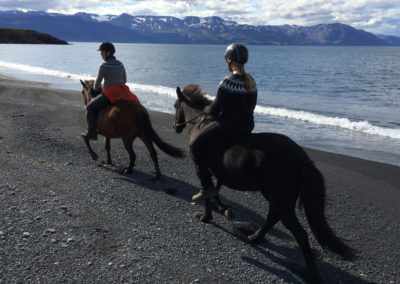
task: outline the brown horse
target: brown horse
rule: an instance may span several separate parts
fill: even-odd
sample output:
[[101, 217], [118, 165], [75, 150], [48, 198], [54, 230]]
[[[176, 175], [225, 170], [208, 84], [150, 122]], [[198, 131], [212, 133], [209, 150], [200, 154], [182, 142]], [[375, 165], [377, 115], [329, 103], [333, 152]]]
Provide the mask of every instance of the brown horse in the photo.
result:
[[[107, 164], [112, 164], [110, 152], [110, 143], [112, 138], [122, 138], [124, 146], [129, 154], [130, 160], [129, 166], [123, 171], [130, 174], [135, 164], [136, 156], [132, 146], [135, 139], [139, 137], [143, 142], [149, 151], [155, 167], [156, 173], [156, 179], [160, 179], [161, 175], [158, 163], [157, 153], [154, 148], [153, 142], [163, 151], [169, 155], [180, 158], [185, 156], [185, 151], [169, 144], [161, 139], [152, 127], [149, 114], [142, 104], [131, 101], [122, 101], [105, 108], [98, 113], [97, 123], [98, 133], [105, 137], [105, 149], [107, 153]], [[81, 81], [83, 88], [82, 92], [84, 100], [85, 106], [91, 101], [92, 97], [89, 90], [92, 89], [94, 84], [94, 80], [86, 81]], [[94, 160], [97, 160], [98, 156], [93, 150], [88, 140], [85, 140], [89, 153]]]
[[[255, 133], [242, 137], [238, 137], [233, 141], [225, 141], [209, 150], [207, 157], [209, 168], [217, 180], [217, 189], [224, 185], [238, 191], [260, 191], [265, 199], [269, 202], [269, 212], [263, 225], [253, 234], [247, 238], [251, 241], [261, 240], [267, 232], [279, 221], [291, 232], [302, 250], [307, 266], [306, 274], [310, 281], [317, 282], [321, 280], [309, 242], [307, 233], [297, 219], [295, 209], [297, 201], [304, 207], [305, 214], [311, 229], [320, 245], [347, 259], [353, 259], [354, 251], [339, 238], [335, 234], [327, 223], [324, 211], [325, 207], [325, 183], [322, 175], [302, 148], [287, 136], [275, 133]], [[183, 89], [177, 88], [177, 99], [174, 106], [176, 110], [174, 128], [177, 133], [181, 132], [187, 125], [191, 142], [201, 130], [212, 118], [203, 116], [204, 108], [212, 102], [203, 95], [199, 85], [190, 84]], [[206, 211], [201, 220], [208, 221], [212, 219], [210, 200], [206, 200]]]

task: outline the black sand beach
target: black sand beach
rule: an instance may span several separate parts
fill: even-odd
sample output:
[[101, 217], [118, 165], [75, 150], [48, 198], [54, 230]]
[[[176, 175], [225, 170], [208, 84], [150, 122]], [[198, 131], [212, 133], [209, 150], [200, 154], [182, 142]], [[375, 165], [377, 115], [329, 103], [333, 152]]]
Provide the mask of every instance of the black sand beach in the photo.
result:
[[[204, 205], [192, 203], [191, 196], [198, 191], [198, 182], [190, 159], [173, 159], [157, 149], [164, 180], [159, 183], [153, 183], [154, 169], [148, 152], [138, 139], [135, 143], [138, 164], [131, 175], [120, 174], [128, 162], [128, 156], [120, 140], [113, 140], [111, 147], [114, 167], [105, 167], [98, 165], [105, 155], [103, 139], [91, 144], [100, 157], [99, 162], [92, 161], [80, 134], [85, 129], [83, 101], [80, 91], [55, 90], [44, 84], [22, 81], [0, 76], [0, 283], [273, 283], [304, 283], [297, 271], [304, 267], [302, 254], [290, 233], [280, 224], [274, 227], [261, 244], [255, 245], [248, 243], [246, 237], [262, 223], [266, 215], [268, 204], [259, 193], [242, 193], [223, 188], [221, 192], [222, 199], [231, 206], [237, 218], [229, 220], [215, 211], [212, 224], [200, 223], [197, 217]], [[311, 242], [318, 255], [318, 266], [325, 283], [400, 283], [400, 167], [313, 150], [306, 149], [326, 178], [327, 186], [327, 200], [326, 215], [331, 226], [347, 243], [358, 251], [359, 258], [354, 262], [347, 262], [332, 254], [322, 250], [311, 234], [303, 213], [299, 211], [300, 218], [310, 235]], [[151, 111], [152, 126], [165, 140], [183, 147], [187, 146], [187, 134], [175, 134], [172, 128], [173, 116]]]

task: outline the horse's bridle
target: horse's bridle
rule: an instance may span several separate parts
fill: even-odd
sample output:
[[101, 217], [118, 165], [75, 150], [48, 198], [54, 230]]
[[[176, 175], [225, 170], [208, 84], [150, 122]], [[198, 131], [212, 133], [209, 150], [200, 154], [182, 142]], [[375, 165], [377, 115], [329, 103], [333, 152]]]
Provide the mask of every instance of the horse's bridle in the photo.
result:
[[192, 123], [192, 124], [196, 123], [194, 121], [199, 117], [206, 114], [207, 113], [203, 112], [199, 114], [187, 121], [181, 122], [183, 123], [178, 123], [174, 122], [174, 127], [177, 127], [182, 126], [188, 123]]

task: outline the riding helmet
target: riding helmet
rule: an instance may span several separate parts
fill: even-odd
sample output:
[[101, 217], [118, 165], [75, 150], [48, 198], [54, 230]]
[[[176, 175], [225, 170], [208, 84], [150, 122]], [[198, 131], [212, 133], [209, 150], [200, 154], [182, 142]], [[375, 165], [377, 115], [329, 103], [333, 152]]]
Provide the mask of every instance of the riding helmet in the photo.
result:
[[227, 48], [224, 55], [225, 59], [231, 59], [231, 60], [240, 64], [244, 64], [247, 63], [248, 59], [248, 50], [244, 45], [237, 43], [232, 43], [234, 44], [230, 44]]
[[115, 52], [115, 48], [113, 44], [109, 42], [103, 42], [100, 46], [98, 50], [99, 51], [103, 51], [110, 52], [112, 56]]

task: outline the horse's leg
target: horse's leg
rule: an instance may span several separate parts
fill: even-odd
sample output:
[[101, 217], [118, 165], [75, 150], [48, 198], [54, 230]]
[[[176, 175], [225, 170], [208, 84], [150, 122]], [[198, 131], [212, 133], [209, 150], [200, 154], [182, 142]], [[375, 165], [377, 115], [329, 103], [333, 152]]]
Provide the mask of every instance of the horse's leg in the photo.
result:
[[252, 242], [260, 241], [271, 228], [280, 220], [279, 216], [271, 206], [270, 206], [268, 214], [266, 219], [263, 225], [253, 234], [248, 236], [248, 240]]
[[294, 208], [286, 212], [283, 211], [286, 209], [280, 208], [281, 221], [284, 225], [293, 235], [296, 241], [302, 250], [303, 255], [305, 259], [307, 272], [307, 277], [310, 282], [315, 283], [321, 283], [321, 278], [319, 273], [315, 262], [315, 258], [314, 254], [311, 249], [308, 237], [308, 235], [297, 219]]
[[90, 140], [88, 139], [84, 139], [85, 142], [88, 150], [93, 160], [97, 160], [98, 158], [97, 154], [94, 152], [90, 144]]
[[224, 216], [230, 219], [234, 219], [235, 217], [234, 213], [233, 212], [230, 208], [223, 204], [219, 197], [219, 195], [218, 195], [214, 197], [214, 201], [217, 203], [218, 209]]
[[112, 161], [110, 151], [111, 147], [110, 142], [111, 144], [111, 138], [107, 137], [103, 138], [105, 139], [105, 148], [107, 155], [107, 159], [106, 164], [111, 165], [112, 163]]
[[129, 166], [124, 170], [125, 175], [126, 174], [128, 174], [132, 173], [132, 170], [135, 164], [136, 158], [136, 154], [135, 154], [132, 146], [133, 142], [134, 139], [125, 137], [122, 138], [125, 148], [129, 154], [130, 160]]
[[211, 199], [206, 199], [205, 202], [205, 214], [200, 216], [199, 220], [202, 222], [208, 223], [209, 222], [213, 219], [211, 205]]
[[[214, 196], [214, 200], [216, 203], [218, 207], [218, 210], [226, 217], [230, 219], [232, 219], [234, 218], [234, 214], [232, 211], [232, 210], [222, 203], [219, 197], [219, 195]], [[213, 181], [214, 187], [219, 191], [222, 185], [222, 183], [216, 178], [214, 178]]]
[[155, 149], [152, 141], [148, 136], [142, 135], [141, 134], [140, 138], [146, 146], [148, 150], [150, 153], [152, 161], [153, 161], [156, 173], [156, 177], [155, 180], [157, 181], [161, 179], [161, 174], [158, 162], [158, 158], [157, 153]]

